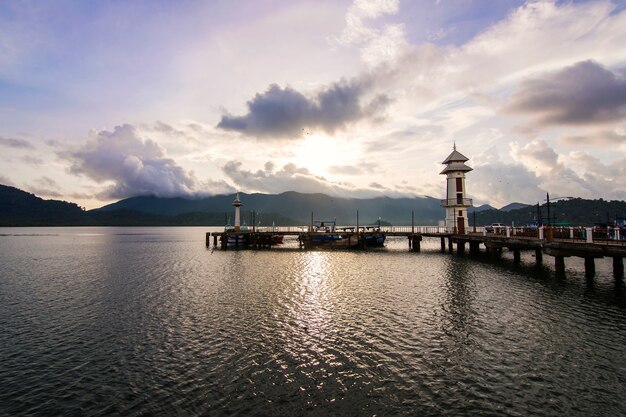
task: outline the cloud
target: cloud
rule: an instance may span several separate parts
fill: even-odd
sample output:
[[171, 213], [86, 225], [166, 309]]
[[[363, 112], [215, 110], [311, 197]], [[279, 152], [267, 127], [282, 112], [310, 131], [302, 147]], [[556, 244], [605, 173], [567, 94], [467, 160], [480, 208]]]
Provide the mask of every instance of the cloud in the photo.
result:
[[34, 149], [34, 146], [29, 142], [25, 140], [19, 139], [6, 138], [0, 137], [0, 146], [1, 146], [18, 149]]
[[543, 140], [536, 139], [523, 146], [515, 142], [511, 144], [511, 156], [529, 171], [535, 173], [539, 182], [539, 187], [544, 191], [550, 192], [552, 195], [581, 197], [586, 198], [612, 198], [622, 199], [626, 197], [626, 192], [622, 183], [626, 170], [624, 166], [625, 158], [604, 164], [597, 158], [585, 152], [577, 151], [567, 154], [559, 154]]
[[45, 188], [42, 188], [35, 186], [30, 185], [25, 187], [27, 191], [41, 198], [46, 198], [61, 199], [65, 195], [58, 191]]
[[346, 175], [357, 175], [370, 174], [377, 168], [377, 164], [368, 162], [361, 162], [356, 165], [336, 165], [328, 167], [331, 174]]
[[545, 192], [540, 189], [541, 181], [536, 174], [521, 163], [504, 163], [496, 148], [493, 147], [474, 157], [469, 163], [475, 170], [467, 174], [467, 193], [475, 200], [473, 205], [478, 205], [482, 202], [487, 202], [496, 206], [501, 206], [513, 202], [531, 203], [537, 201]]
[[581, 135], [565, 136], [559, 139], [559, 142], [566, 145], [575, 146], [611, 146], [623, 144], [626, 144], [626, 133], [620, 129], [614, 130], [604, 130], [595, 132], [591, 132]]
[[572, 197], [618, 199], [622, 200], [626, 198], [626, 190], [623, 186], [623, 180], [626, 176], [626, 158], [622, 157], [612, 161], [605, 162], [587, 152], [575, 151], [568, 154], [560, 154], [546, 142], [539, 138], [522, 145], [514, 141], [509, 146], [509, 156], [513, 158], [513, 163], [504, 163], [495, 146], [472, 158], [469, 164], [475, 168], [467, 177], [467, 189], [469, 196], [475, 199], [474, 203], [487, 202], [495, 206], [501, 206], [512, 202], [535, 203], [544, 199], [547, 191], [553, 197]]
[[7, 177], [0, 175], [0, 184], [10, 186], [15, 186], [15, 184], [12, 180]]
[[58, 184], [52, 179], [46, 176], [42, 176], [42, 177], [36, 180], [37, 184], [44, 187], [50, 188], [54, 188], [54, 189], [58, 188]]
[[23, 162], [30, 165], [42, 165], [45, 163], [44, 162], [41, 158], [35, 157], [28, 155], [26, 155], [19, 159]]
[[348, 183], [330, 181], [323, 177], [312, 174], [308, 169], [299, 167], [292, 163], [286, 164], [280, 169], [275, 172], [273, 162], [266, 163], [263, 170], [251, 171], [242, 169], [242, 163], [237, 161], [230, 161], [223, 166], [223, 173], [235, 184], [238, 189], [251, 192], [274, 193], [279, 193], [290, 190], [306, 193], [322, 193], [335, 196], [369, 197], [381, 195], [379, 191], [374, 189], [359, 189]]
[[346, 14], [346, 25], [341, 35], [333, 40], [343, 46], [353, 45], [360, 46], [361, 59], [372, 68], [387, 62], [394, 62], [404, 53], [408, 46], [405, 37], [405, 28], [403, 24], [383, 24], [378, 27], [374, 26], [375, 20], [383, 16], [397, 14], [399, 10], [399, 0], [355, 0]]
[[332, 84], [310, 98], [290, 87], [282, 88], [274, 83], [263, 93], [256, 94], [254, 98], [247, 103], [248, 113], [242, 116], [223, 115], [217, 127], [226, 130], [238, 131], [246, 135], [261, 137], [294, 138], [303, 136], [307, 129], [321, 129], [330, 134], [345, 127], [349, 124], [367, 118], [378, 118], [390, 100], [383, 94], [379, 94], [370, 99], [367, 103], [363, 103], [371, 86], [368, 81], [355, 79], [351, 81], [344, 80]]
[[156, 131], [159, 132], [169, 135], [174, 136], [185, 137], [186, 133], [183, 131], [179, 129], [177, 129], [170, 125], [166, 123], [159, 121], [157, 121], [152, 128]]
[[579, 151], [575, 151], [564, 157], [564, 160], [579, 168], [582, 172], [581, 177], [592, 194], [588, 197], [595, 198], [599, 196], [612, 199], [626, 200], [626, 189], [623, 185], [623, 179], [626, 178], [626, 158], [623, 157], [606, 164], [602, 163], [600, 159], [586, 152]]
[[532, 118], [532, 125], [539, 127], [562, 126], [574, 126], [600, 124], [622, 121], [626, 116], [626, 80], [623, 75], [612, 72], [601, 65], [592, 61], [584, 61], [543, 77], [527, 80], [521, 83], [519, 90], [512, 96], [506, 110], [510, 112], [528, 115]]
[[165, 152], [157, 143], [150, 139], [141, 138], [136, 128], [131, 125], [126, 124], [116, 127], [111, 131], [94, 132], [93, 137], [79, 149], [59, 155], [72, 161], [70, 171], [75, 174], [84, 175], [100, 183], [112, 183], [98, 197], [103, 199], [122, 198], [140, 195], [154, 195], [163, 197], [184, 196], [190, 196], [198, 184], [194, 176], [181, 167], [172, 159], [165, 157]]
[[26, 185], [26, 190], [40, 197], [57, 198], [61, 198], [65, 196], [59, 191], [59, 185], [52, 179], [46, 176], [43, 176], [35, 180], [35, 185]]
[[593, 190], [578, 173], [565, 164], [555, 150], [548, 145], [544, 140], [536, 139], [521, 147], [516, 141], [510, 145], [512, 157], [532, 172], [539, 178], [541, 188], [546, 191], [551, 192], [556, 192], [561, 196], [582, 196], [588, 198], [606, 194], [604, 190]]

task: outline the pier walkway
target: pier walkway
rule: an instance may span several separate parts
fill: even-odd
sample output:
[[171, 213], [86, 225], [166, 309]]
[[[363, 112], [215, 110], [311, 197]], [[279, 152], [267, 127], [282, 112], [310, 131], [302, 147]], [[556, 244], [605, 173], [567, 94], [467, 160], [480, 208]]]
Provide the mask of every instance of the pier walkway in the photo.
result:
[[[467, 247], [471, 256], [478, 254], [482, 244], [486, 253], [493, 257], [499, 257], [504, 249], [513, 252], [514, 263], [520, 263], [520, 251], [534, 251], [536, 262], [541, 264], [544, 254], [554, 257], [556, 273], [565, 273], [565, 257], [580, 257], [585, 259], [585, 274], [591, 278], [595, 273], [595, 258], [611, 257], [613, 261], [613, 273], [616, 278], [622, 278], [624, 274], [623, 259], [626, 255], [626, 236], [619, 228], [599, 229], [579, 227], [556, 228], [558, 227], [523, 228], [505, 227], [490, 230], [482, 227], [472, 228], [464, 233], [456, 233], [443, 227], [429, 226], [389, 226], [361, 228], [349, 227], [339, 227], [333, 233], [341, 233], [342, 237], [350, 243], [347, 247], [366, 248], [365, 242], [368, 236], [407, 237], [409, 249], [416, 252], [420, 252], [420, 243], [423, 238], [440, 238], [442, 252], [454, 252], [454, 244], [458, 253], [464, 253]], [[305, 243], [317, 236], [326, 235], [330, 232], [313, 231], [311, 227], [259, 227], [249, 231], [231, 232], [206, 232], [206, 246], [209, 247], [212, 239], [214, 246], [225, 250], [235, 240], [235, 245], [255, 248], [275, 246], [273, 235], [297, 236], [301, 247], [307, 247]]]

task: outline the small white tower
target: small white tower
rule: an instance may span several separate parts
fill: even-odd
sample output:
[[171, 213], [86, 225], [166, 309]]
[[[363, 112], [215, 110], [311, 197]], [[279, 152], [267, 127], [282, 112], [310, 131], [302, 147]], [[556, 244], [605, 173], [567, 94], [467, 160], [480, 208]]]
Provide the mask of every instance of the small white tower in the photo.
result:
[[446, 210], [446, 218], [445, 222], [447, 230], [454, 233], [465, 234], [469, 227], [467, 208], [473, 207], [471, 199], [466, 198], [465, 173], [473, 169], [465, 164], [468, 159], [456, 150], [456, 145], [454, 143], [453, 152], [441, 163], [447, 165], [440, 174], [447, 174], [447, 184], [446, 199], [442, 200], [441, 204]]
[[240, 199], [239, 196], [239, 192], [237, 192], [236, 199], [234, 200], [232, 204], [235, 208], [235, 212], [234, 227], [235, 231], [240, 231], [241, 222], [240, 219], [240, 208], [243, 204]]

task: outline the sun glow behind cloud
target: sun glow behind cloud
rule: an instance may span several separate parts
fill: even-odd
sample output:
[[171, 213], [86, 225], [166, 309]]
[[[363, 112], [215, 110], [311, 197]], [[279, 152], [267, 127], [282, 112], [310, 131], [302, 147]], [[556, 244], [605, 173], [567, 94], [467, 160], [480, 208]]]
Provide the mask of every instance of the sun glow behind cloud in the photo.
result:
[[292, 160], [296, 165], [305, 167], [313, 173], [317, 175], [327, 175], [331, 174], [331, 167], [339, 165], [348, 165], [358, 160], [360, 151], [348, 142], [343, 141], [339, 141], [335, 138], [318, 134], [307, 134], [305, 138], [296, 144], [294, 147]]

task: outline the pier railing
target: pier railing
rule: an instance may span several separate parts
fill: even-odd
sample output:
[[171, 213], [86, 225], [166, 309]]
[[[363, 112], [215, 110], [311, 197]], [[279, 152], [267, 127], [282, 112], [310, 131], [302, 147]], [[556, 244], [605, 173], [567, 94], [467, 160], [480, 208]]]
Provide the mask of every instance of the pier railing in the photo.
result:
[[485, 227], [477, 227], [475, 233], [471, 227], [469, 232], [474, 233], [481, 234], [485, 236], [500, 236], [508, 238], [527, 238], [545, 240], [551, 241], [552, 240], [593, 243], [600, 243], [604, 242], [626, 246], [626, 229], [617, 227], [602, 228], [594, 227], [557, 227], [551, 226], [535, 228], [523, 227], [511, 227], [504, 226], [495, 228]]
[[[491, 227], [478, 227], [470, 226], [461, 233], [456, 229], [439, 226], [369, 226], [359, 226], [359, 233], [382, 233], [389, 237], [398, 236], [406, 236], [410, 238], [415, 235], [435, 237], [459, 237], [463, 235], [492, 237], [498, 240], [519, 239], [537, 240], [548, 242], [554, 241], [593, 244], [602, 244], [626, 247], [626, 229], [617, 227], [559, 227], [551, 226], [535, 228], [529, 227], [511, 227], [507, 226]], [[289, 235], [299, 235], [313, 231], [322, 231], [308, 226], [261, 226], [253, 228], [255, 232]], [[324, 231], [334, 231], [338, 233], [355, 233], [357, 228], [353, 226], [338, 226], [333, 229]], [[222, 232], [210, 233], [214, 236], [222, 235]]]
[[[592, 227], [559, 227], [549, 226], [536, 228], [526, 227], [514, 227], [504, 226], [492, 228], [488, 227], [476, 227], [470, 226], [465, 230], [465, 234], [474, 235], [479, 234], [485, 236], [499, 236], [506, 238], [551, 240], [594, 243], [600, 243], [604, 242], [626, 246], [626, 229], [615, 227], [604, 228]], [[373, 233], [380, 232], [391, 235], [395, 233], [400, 234], [444, 235], [459, 234], [457, 229], [435, 226], [360, 226], [358, 232]], [[305, 233], [311, 231], [311, 226], [267, 226], [254, 228], [257, 232], [272, 233], [285, 233], [292, 234]], [[336, 226], [335, 231], [356, 232], [356, 226]]]
[[[441, 234], [452, 233], [444, 227], [434, 226], [363, 226], [359, 227], [359, 232], [365, 232], [372, 233], [376, 232], [393, 233], [404, 233], [427, 234]], [[311, 226], [260, 226], [255, 228], [255, 231], [267, 233], [303, 233], [311, 231]], [[338, 226], [334, 228], [337, 231], [356, 231], [356, 226]]]

